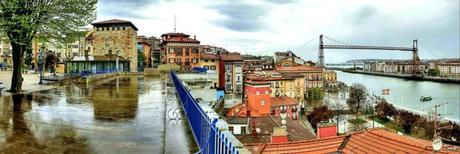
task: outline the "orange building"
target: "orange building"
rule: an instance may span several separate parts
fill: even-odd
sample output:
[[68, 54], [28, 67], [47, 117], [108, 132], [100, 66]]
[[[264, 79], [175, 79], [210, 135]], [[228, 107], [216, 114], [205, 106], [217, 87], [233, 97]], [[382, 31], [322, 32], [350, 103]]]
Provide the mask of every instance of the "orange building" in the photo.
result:
[[160, 59], [162, 64], [177, 64], [181, 66], [181, 70], [190, 70], [194, 67], [198, 67], [198, 64], [200, 60], [200, 54], [199, 49], [200, 45], [200, 41], [196, 40], [196, 37], [190, 39], [190, 35], [182, 33], [166, 33], [161, 36], [162, 40], [161, 45]]
[[246, 82], [245, 85], [245, 95], [247, 102], [248, 103], [246, 103], [249, 108], [250, 116], [254, 117], [259, 116], [263, 116], [270, 115], [271, 104], [271, 100], [270, 96], [271, 94], [270, 83], [268, 82]]

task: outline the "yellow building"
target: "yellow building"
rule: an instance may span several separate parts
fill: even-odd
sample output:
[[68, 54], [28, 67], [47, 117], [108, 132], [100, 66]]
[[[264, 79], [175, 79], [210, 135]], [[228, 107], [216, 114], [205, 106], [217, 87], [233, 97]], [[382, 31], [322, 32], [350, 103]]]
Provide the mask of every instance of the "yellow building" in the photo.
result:
[[208, 80], [209, 78], [212, 82], [212, 84], [214, 87], [218, 87], [219, 83], [218, 72], [219, 74], [219, 59], [218, 55], [214, 54], [206, 53], [201, 53], [200, 58], [200, 62], [199, 60], [198, 66], [204, 68], [208, 69], [207, 75], [208, 73]]
[[337, 85], [337, 81], [336, 72], [332, 70], [324, 70], [323, 75], [323, 79], [325, 87], [326, 85], [331, 86], [335, 86]]
[[109, 20], [92, 23], [93, 28], [87, 38], [91, 45], [90, 46], [89, 53], [94, 56], [116, 55], [117, 54], [123, 58], [129, 60], [129, 70], [132, 72], [137, 72], [138, 64], [137, 41], [137, 33], [138, 29], [134, 24], [129, 21], [120, 20], [116, 19], [111, 19], [113, 20]]

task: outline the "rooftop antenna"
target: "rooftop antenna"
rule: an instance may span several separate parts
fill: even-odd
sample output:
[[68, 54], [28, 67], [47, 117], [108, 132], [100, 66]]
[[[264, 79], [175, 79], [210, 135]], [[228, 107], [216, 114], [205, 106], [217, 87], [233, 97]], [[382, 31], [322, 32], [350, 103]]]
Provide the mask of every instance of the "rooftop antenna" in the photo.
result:
[[176, 31], [176, 15], [174, 15], [174, 34]]

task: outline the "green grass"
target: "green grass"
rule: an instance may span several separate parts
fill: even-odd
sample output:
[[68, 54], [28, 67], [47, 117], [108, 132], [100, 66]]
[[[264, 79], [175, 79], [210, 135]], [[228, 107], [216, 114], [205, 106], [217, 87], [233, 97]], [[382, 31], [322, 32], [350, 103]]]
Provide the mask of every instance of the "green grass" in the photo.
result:
[[357, 119], [350, 119], [347, 121], [353, 124], [363, 124], [367, 122], [366, 120], [359, 118]]

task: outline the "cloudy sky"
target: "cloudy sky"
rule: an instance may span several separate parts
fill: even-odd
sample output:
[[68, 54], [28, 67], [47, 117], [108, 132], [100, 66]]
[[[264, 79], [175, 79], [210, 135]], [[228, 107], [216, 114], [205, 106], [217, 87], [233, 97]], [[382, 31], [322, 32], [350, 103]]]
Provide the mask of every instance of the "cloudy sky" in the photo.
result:
[[[412, 46], [412, 39], [418, 39], [420, 51], [419, 56], [423, 59], [449, 57], [460, 57], [460, 33], [459, 0], [342, 0], [254, 0], [248, 1], [226, 0], [100, 0], [98, 4], [97, 21], [116, 18], [131, 21], [139, 28], [138, 35], [157, 36], [174, 30], [174, 14], [177, 21], [177, 31], [197, 36], [201, 43], [223, 47], [231, 51], [259, 55], [271, 55], [275, 51], [282, 51], [291, 50], [304, 59], [317, 61], [318, 35], [323, 34], [335, 40], [325, 40], [325, 44], [387, 45], [392, 46]], [[325, 50], [325, 59], [327, 63], [335, 63], [357, 58], [411, 58], [411, 52], [390, 51], [334, 50]]]

